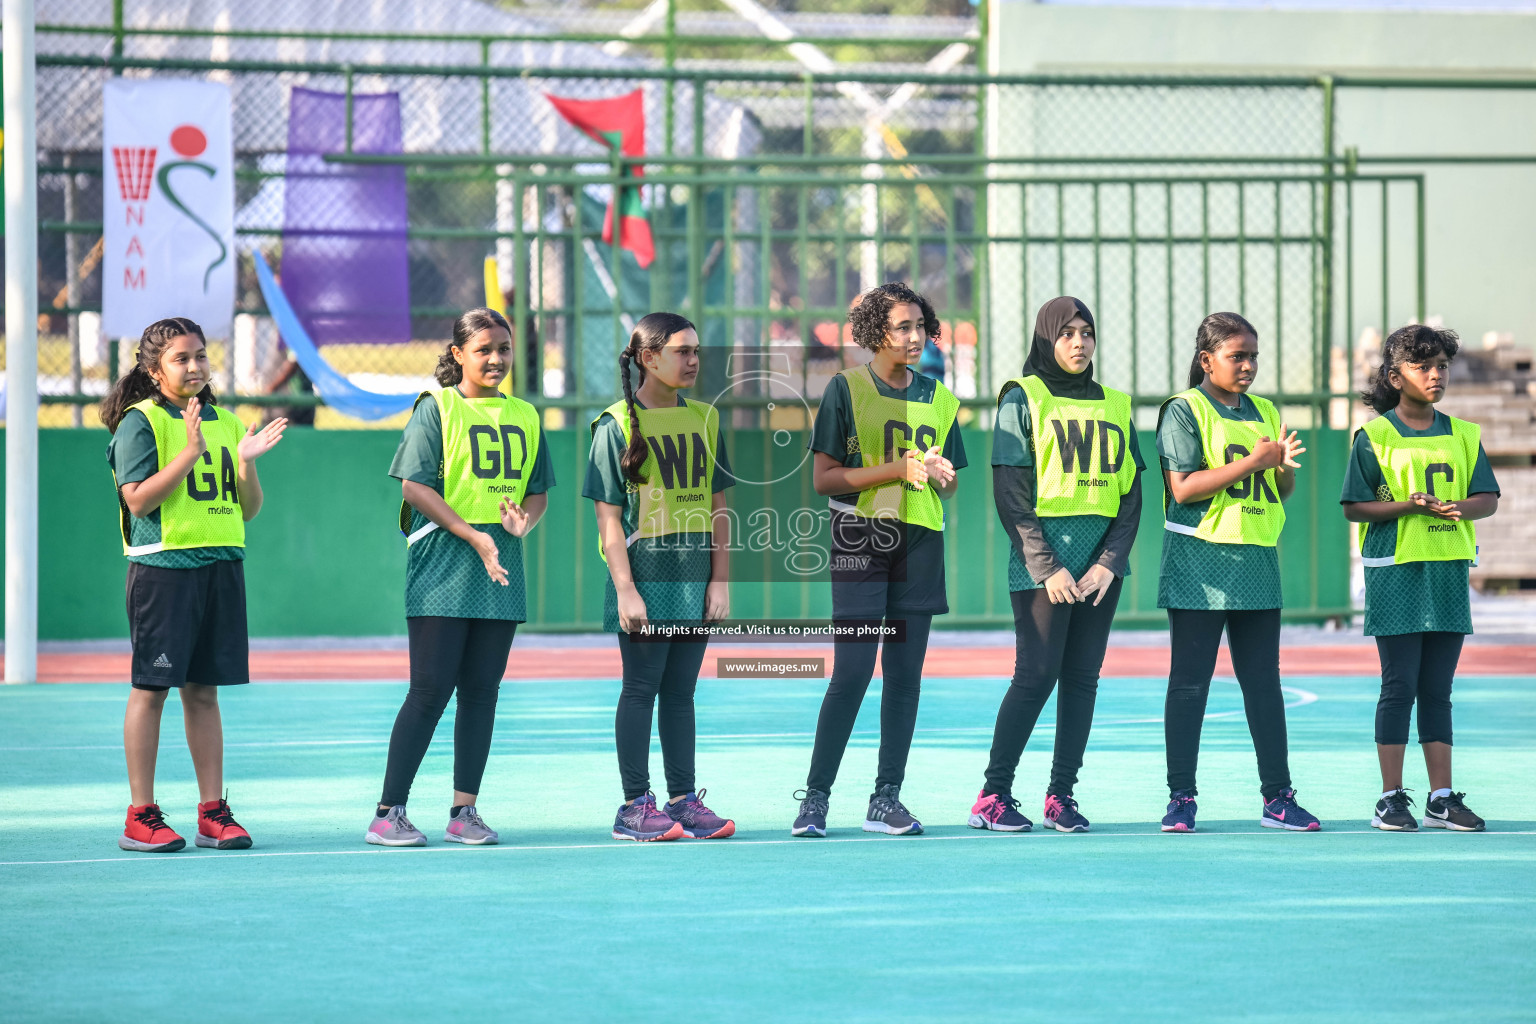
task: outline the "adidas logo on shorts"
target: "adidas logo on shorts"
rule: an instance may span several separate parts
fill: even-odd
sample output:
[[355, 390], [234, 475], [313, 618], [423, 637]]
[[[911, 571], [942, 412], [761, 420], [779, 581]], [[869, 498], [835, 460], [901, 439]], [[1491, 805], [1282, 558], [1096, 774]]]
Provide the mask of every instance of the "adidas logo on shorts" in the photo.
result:
[[166, 655], [162, 652], [153, 663], [152, 667], [159, 668], [169, 669], [173, 667]]

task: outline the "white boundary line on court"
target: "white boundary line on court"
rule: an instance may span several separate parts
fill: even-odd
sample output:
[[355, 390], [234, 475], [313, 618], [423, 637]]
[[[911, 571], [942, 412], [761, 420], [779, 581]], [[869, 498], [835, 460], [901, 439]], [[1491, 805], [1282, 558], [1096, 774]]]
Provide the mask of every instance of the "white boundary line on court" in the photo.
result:
[[[251, 853], [223, 851], [210, 855], [181, 858], [173, 854], [31, 861], [0, 861], [0, 867], [39, 866], [110, 863], [155, 863], [234, 861], [257, 858], [326, 856], [387, 856], [401, 851], [369, 846], [361, 849], [257, 852]], [[883, 842], [1004, 841], [1018, 836], [992, 835], [979, 831], [975, 834], [900, 837], [877, 835], [831, 838], [749, 839], [732, 842], [726, 840], [667, 843], [669, 848], [700, 847], [738, 848], [765, 845], [803, 845], [811, 848], [838, 844]], [[527, 852], [610, 849], [615, 850], [629, 849], [638, 844], [612, 840], [605, 843], [538, 845], [498, 845], [483, 848], [490, 851]], [[1164, 832], [1097, 833], [1097, 838], [1157, 838], [1166, 842], [1185, 841], [1163, 839]], [[1254, 837], [1274, 834], [1274, 830], [1260, 832], [1199, 832], [1183, 834], [1207, 837]], [[453, 843], [421, 848], [407, 848], [419, 853], [462, 853], [464, 848]], [[1324, 830], [1310, 835], [1379, 835], [1379, 830], [1368, 828], [1360, 830]], [[1482, 836], [1536, 836], [1536, 830], [1483, 832]]]
[[[388, 742], [388, 736], [372, 739], [262, 741], [225, 743], [227, 749], [344, 746], [385, 746]], [[699, 735], [700, 740], [802, 739], [814, 737], [814, 732], [786, 732], [782, 733], [718, 734]], [[0, 752], [15, 753], [54, 751], [122, 750], [121, 744], [0, 747]], [[571, 738], [593, 737], [602, 738], [610, 736], [612, 731], [529, 730], [516, 732], [515, 736], [521, 738], [556, 736]], [[1319, 694], [1297, 687], [1281, 686], [1282, 691], [1296, 697], [1294, 701], [1284, 704], [1288, 710], [1319, 702]], [[991, 734], [991, 726], [918, 728], [916, 734]], [[1094, 723], [1095, 727], [1119, 726], [1137, 724], [1162, 724], [1162, 716], [1138, 719], [1116, 719]], [[1222, 719], [1244, 714], [1243, 708], [1220, 712], [1209, 712], [1203, 717], [1207, 720]], [[851, 736], [878, 736], [878, 730], [855, 731]], [[1221, 679], [1215, 681], [1228, 682], [1237, 685], [1235, 680]]]

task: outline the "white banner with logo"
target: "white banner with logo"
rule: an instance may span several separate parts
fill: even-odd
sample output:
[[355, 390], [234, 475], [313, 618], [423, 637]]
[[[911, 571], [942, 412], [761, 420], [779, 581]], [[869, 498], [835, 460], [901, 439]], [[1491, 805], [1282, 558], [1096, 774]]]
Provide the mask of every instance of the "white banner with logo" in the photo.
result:
[[153, 321], [178, 315], [197, 321], [209, 338], [230, 336], [235, 294], [234, 187], [230, 89], [226, 84], [187, 80], [134, 80], [117, 78], [104, 84], [104, 228], [102, 329], [108, 336], [136, 338]]

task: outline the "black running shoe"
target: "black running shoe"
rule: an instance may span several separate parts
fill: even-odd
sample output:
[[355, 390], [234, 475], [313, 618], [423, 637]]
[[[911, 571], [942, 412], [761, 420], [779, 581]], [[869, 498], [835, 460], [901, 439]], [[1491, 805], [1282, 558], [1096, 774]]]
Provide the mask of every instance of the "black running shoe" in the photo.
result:
[[1424, 827], [1466, 832], [1485, 831], [1485, 821], [1467, 808], [1463, 801], [1465, 793], [1452, 793], [1447, 797], [1432, 799], [1428, 802], [1422, 823]]
[[827, 833], [826, 818], [828, 811], [829, 793], [814, 789], [796, 791], [794, 795], [800, 802], [799, 814], [792, 827], [792, 836], [801, 837], [825, 837]]
[[1090, 830], [1090, 822], [1079, 812], [1077, 802], [1071, 796], [1048, 793], [1045, 799], [1044, 810], [1045, 823], [1047, 827], [1066, 833], [1086, 832]]
[[1416, 831], [1419, 825], [1410, 807], [1413, 801], [1402, 788], [1388, 793], [1377, 802], [1371, 824], [1374, 828], [1390, 831]]
[[888, 784], [879, 787], [876, 793], [872, 794], [862, 831], [898, 835], [917, 835], [923, 832], [921, 824], [904, 806], [899, 799], [899, 785]]

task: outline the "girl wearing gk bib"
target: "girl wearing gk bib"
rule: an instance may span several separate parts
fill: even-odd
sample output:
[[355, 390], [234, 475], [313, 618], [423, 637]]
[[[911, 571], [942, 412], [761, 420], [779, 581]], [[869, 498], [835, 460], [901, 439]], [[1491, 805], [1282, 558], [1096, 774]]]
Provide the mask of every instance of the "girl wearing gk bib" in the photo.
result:
[[1096, 346], [1093, 315], [1078, 299], [1060, 296], [1041, 307], [1023, 374], [1002, 386], [993, 444], [994, 500], [1011, 542], [1009, 574], [1016, 635], [1016, 671], [998, 713], [985, 784], [970, 812], [970, 827], [1011, 832], [1027, 831], [1033, 826], [1011, 794], [1015, 770], [1043, 706], [1059, 682], [1054, 760], [1044, 806], [1045, 825], [1063, 832], [1088, 832], [1090, 822], [1078, 811], [1073, 792], [1091, 726], [1100, 669], [1141, 511], [1140, 471], [1144, 468], [1136, 441], [1130, 396], [1094, 381], [1091, 362]]
[[1278, 667], [1281, 593], [1276, 545], [1285, 519], [1283, 503], [1295, 487], [1296, 457], [1305, 451], [1268, 400], [1247, 394], [1257, 371], [1259, 352], [1256, 329], [1236, 313], [1214, 313], [1201, 322], [1189, 376], [1190, 389], [1165, 401], [1160, 411], [1157, 437], [1165, 484], [1165, 520], [1158, 606], [1169, 610], [1171, 665], [1165, 709], [1165, 733], [1170, 801], [1161, 827], [1164, 832], [1191, 832], [1195, 830], [1196, 763], [1207, 698], [1222, 635], [1225, 630], [1259, 766], [1262, 799], [1261, 824], [1276, 829], [1316, 831], [1320, 822], [1297, 804], [1289, 775], [1284, 703]]
[[179, 690], [200, 797], [196, 846], [240, 850], [252, 846], [250, 835], [235, 820], [222, 792], [222, 727], [217, 687], [249, 682], [246, 607], [243, 573], [244, 523], [256, 517], [264, 500], [254, 461], [277, 444], [288, 421], [279, 418], [260, 431], [243, 429], [234, 415], [215, 406], [205, 340], [200, 326], [184, 317], [157, 321], [144, 330], [133, 368], [104, 396], [100, 416], [113, 435], [106, 452], [117, 489], [124, 554], [128, 557], [127, 606], [132, 647], [132, 683], [124, 723], [124, 744], [132, 801], [119, 847], [136, 852], [174, 852], [186, 844], [165, 822], [153, 792], [162, 710], [171, 687]]
[[[882, 653], [881, 737], [878, 770], [863, 830], [898, 835], [921, 834], [922, 826], [899, 799], [915, 725], [921, 676], [932, 617], [948, 611], [943, 555], [944, 500], [957, 491], [956, 471], [967, 463], [955, 420], [959, 403], [942, 383], [909, 369], [920, 361], [927, 338], [938, 338], [940, 324], [929, 302], [903, 284], [889, 283], [866, 292], [848, 313], [854, 341], [875, 354], [870, 362], [836, 374], [821, 399], [809, 444], [814, 453], [814, 487], [831, 505], [831, 553], [832, 617], [838, 623], [888, 624], [905, 632], [899, 639], [885, 638]], [[867, 640], [834, 638], [834, 669], [819, 717], [810, 769], [792, 835], [825, 836], [829, 794], [874, 669], [876, 644]]]
[[1359, 524], [1366, 589], [1365, 635], [1375, 636], [1383, 675], [1374, 728], [1383, 786], [1371, 824], [1387, 831], [1414, 831], [1418, 827], [1402, 780], [1410, 716], [1417, 698], [1419, 737], [1431, 789], [1422, 823], [1425, 827], [1482, 832], [1486, 823], [1465, 805], [1462, 793], [1452, 792], [1452, 728], [1450, 692], [1464, 637], [1472, 632], [1468, 588], [1468, 567], [1477, 554], [1475, 522], [1496, 512], [1500, 490], [1480, 441], [1480, 427], [1436, 411], [1459, 343], [1455, 332], [1411, 324], [1391, 334], [1384, 345], [1382, 363], [1361, 398], [1380, 415], [1356, 433], [1341, 497], [1345, 518]]
[[405, 811], [409, 791], [449, 698], [456, 694], [453, 797], [444, 840], [471, 845], [496, 844], [500, 838], [477, 813], [477, 797], [490, 749], [498, 694], [517, 624], [526, 620], [522, 540], [544, 514], [554, 477], [536, 408], [499, 390], [511, 367], [512, 339], [508, 322], [494, 310], [477, 307], [460, 316], [434, 374], [442, 387], [419, 395], [388, 474], [401, 481], [400, 529], [408, 544], [405, 601], [410, 653], [410, 685], [391, 735], [382, 795], [365, 836], [368, 843], [390, 847], [426, 845], [426, 836], [412, 825]]
[[[610, 573], [605, 595], [605, 630], [617, 632], [624, 674], [615, 720], [615, 741], [624, 796], [610, 832], [614, 839], [639, 841], [726, 838], [735, 833], [734, 822], [717, 815], [701, 802], [706, 790], [696, 788], [694, 694], [707, 643], [703, 637], [673, 639], [649, 635], [647, 627], [661, 624], [696, 628], [728, 617], [728, 526], [724, 490], [734, 485], [715, 408], [680, 397], [677, 391], [693, 386], [699, 371], [699, 341], [694, 324], [678, 314], [656, 311], [639, 320], [620, 359], [624, 397], [593, 420], [591, 450], [583, 494], [595, 503], [599, 548]], [[650, 786], [649, 755], [653, 707], [656, 714], [670, 799], [659, 808]], [[639, 369], [639, 386], [632, 385], [633, 369]]]

